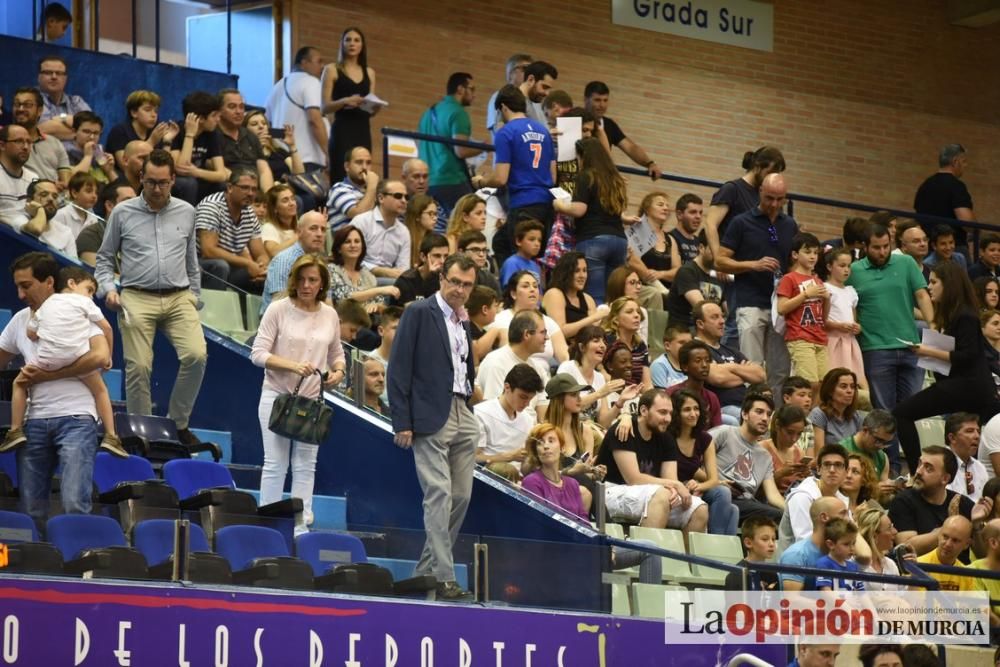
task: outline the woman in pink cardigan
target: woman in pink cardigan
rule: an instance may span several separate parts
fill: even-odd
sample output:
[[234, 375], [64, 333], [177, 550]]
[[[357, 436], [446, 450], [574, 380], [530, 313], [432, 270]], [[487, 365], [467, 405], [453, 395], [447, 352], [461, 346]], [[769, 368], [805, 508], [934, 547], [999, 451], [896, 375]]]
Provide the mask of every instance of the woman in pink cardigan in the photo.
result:
[[[263, 505], [281, 500], [285, 478], [291, 457], [292, 479], [291, 495], [303, 501], [303, 524], [295, 527], [296, 534], [306, 531], [313, 518], [311, 509], [318, 445], [295, 442], [270, 431], [268, 425], [274, 399], [281, 394], [293, 392], [301, 379], [300, 395], [311, 398], [319, 397], [323, 381], [330, 387], [344, 380], [346, 369], [345, 355], [341, 344], [339, 319], [335, 309], [323, 302], [330, 285], [329, 271], [323, 260], [316, 256], [307, 254], [299, 258], [292, 266], [288, 281], [288, 296], [271, 302], [264, 314], [250, 355], [253, 363], [266, 369], [258, 412], [261, 425], [264, 453], [259, 502]], [[325, 373], [322, 379], [317, 370]]]

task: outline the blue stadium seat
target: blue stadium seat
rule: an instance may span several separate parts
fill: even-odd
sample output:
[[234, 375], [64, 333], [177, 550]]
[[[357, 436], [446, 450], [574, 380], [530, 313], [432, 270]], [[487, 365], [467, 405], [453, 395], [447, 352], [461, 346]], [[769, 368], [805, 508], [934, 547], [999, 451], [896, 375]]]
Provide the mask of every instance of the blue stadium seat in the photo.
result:
[[216, 551], [226, 559], [233, 569], [233, 583], [271, 588], [285, 588], [303, 590], [311, 590], [313, 586], [312, 568], [305, 561], [291, 556], [284, 536], [276, 530], [262, 526], [230, 525], [219, 529], [216, 535]]
[[13, 495], [13, 490], [18, 488], [18, 481], [16, 461], [16, 452], [8, 452], [0, 454], [0, 497]]
[[164, 480], [176, 490], [180, 499], [180, 510], [198, 510], [201, 515], [201, 524], [209, 538], [210, 543], [216, 544], [215, 533], [225, 525], [248, 524], [281, 528], [286, 542], [286, 551], [292, 551], [294, 524], [301, 521], [302, 499], [290, 498], [259, 507], [253, 494], [236, 489], [230, 471], [223, 465], [215, 462], [193, 459], [176, 459], [166, 463], [163, 468]]
[[138, 522], [148, 519], [177, 519], [179, 515], [177, 492], [170, 486], [157, 478], [148, 459], [133, 455], [123, 459], [99, 451], [95, 459], [94, 482], [98, 490], [98, 502], [108, 505], [117, 505], [119, 510], [119, 522], [128, 536]]
[[171, 418], [146, 415], [139, 415], [117, 412], [114, 417], [116, 430], [126, 449], [144, 456], [158, 465], [174, 459], [186, 459], [199, 452], [207, 451], [211, 453], [213, 460], [218, 461], [222, 458], [222, 450], [216, 443], [204, 442], [192, 445], [186, 445], [180, 442], [176, 424]]
[[311, 565], [315, 578], [315, 587], [320, 590], [343, 593], [387, 595], [420, 595], [427, 596], [436, 589], [437, 580], [431, 576], [420, 576], [394, 582], [392, 573], [386, 568], [368, 562], [365, 547], [361, 540], [355, 536], [346, 533], [311, 532], [296, 536], [296, 555]]
[[137, 551], [127, 546], [125, 535], [117, 522], [106, 516], [75, 514], [54, 516], [47, 523], [46, 532], [50, 540], [61, 553], [65, 562], [65, 572], [72, 574], [90, 574], [99, 577], [136, 578], [143, 579], [149, 577], [146, 559]]
[[58, 549], [51, 544], [38, 542], [38, 533], [34, 522], [28, 515], [10, 511], [0, 511], [0, 543], [7, 545], [9, 561], [3, 572], [26, 574], [63, 574], [63, 558]]
[[[162, 519], [153, 519], [140, 522], [135, 527], [133, 535], [133, 546], [143, 554], [149, 564], [150, 577], [157, 579], [169, 579], [172, 575], [173, 566], [175, 521]], [[188, 580], [198, 583], [228, 584], [232, 582], [232, 572], [227, 559], [211, 552], [206, 535], [200, 525], [189, 523], [189, 549]]]

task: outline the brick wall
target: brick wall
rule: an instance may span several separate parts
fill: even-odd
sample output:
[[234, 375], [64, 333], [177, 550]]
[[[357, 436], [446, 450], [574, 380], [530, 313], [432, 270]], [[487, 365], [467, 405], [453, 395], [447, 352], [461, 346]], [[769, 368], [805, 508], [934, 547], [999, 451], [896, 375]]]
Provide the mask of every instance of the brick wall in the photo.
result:
[[[965, 176], [980, 219], [1000, 222], [1000, 196], [990, 175], [1000, 172], [1000, 49], [1000, 24], [976, 30], [949, 26], [941, 0], [905, 0], [821, 2], [817, 0], [776, 0], [773, 53], [767, 53], [612, 25], [610, 0], [507, 0], [502, 3], [447, 0], [354, 0], [350, 4], [313, 0], [295, 0], [293, 11], [294, 48], [307, 43], [321, 47], [328, 59], [335, 59], [339, 35], [346, 26], [358, 25], [367, 36], [370, 64], [377, 72], [377, 93], [391, 103], [373, 122], [373, 139], [382, 125], [415, 130], [422, 110], [443, 95], [447, 74], [464, 69], [477, 77], [478, 98], [471, 110], [475, 138], [485, 139], [485, 104], [491, 92], [503, 82], [504, 61], [512, 52], [523, 51], [553, 63], [560, 71], [559, 85], [580, 104], [585, 82], [602, 79], [612, 88], [610, 115], [669, 172], [717, 180], [738, 177], [742, 152], [770, 142], [785, 151], [791, 190], [820, 196], [909, 209], [917, 185], [935, 169], [939, 145], [957, 141], [969, 149], [970, 165]], [[823, 235], [837, 235], [846, 211], [801, 205], [795, 210], [801, 224]], [[636, 204], [651, 187], [649, 179], [631, 178], [630, 201]], [[674, 198], [689, 189], [667, 182], [664, 187]], [[627, 165], [629, 159], [616, 149], [616, 161]]]

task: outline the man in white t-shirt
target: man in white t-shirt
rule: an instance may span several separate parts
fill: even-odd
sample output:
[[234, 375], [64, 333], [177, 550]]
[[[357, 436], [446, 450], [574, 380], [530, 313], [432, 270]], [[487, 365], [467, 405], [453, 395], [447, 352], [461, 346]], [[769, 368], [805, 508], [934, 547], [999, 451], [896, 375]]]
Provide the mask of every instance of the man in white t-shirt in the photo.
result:
[[505, 375], [503, 389], [499, 397], [481, 402], [474, 406], [474, 413], [481, 423], [480, 436], [476, 456], [477, 463], [483, 464], [493, 472], [514, 481], [520, 481], [519, 465], [525, 456], [526, 437], [536, 422], [535, 413], [527, 409], [536, 395], [540, 393], [544, 386], [541, 378], [533, 366], [526, 363], [518, 363]]
[[[548, 366], [533, 355], [543, 350], [547, 334], [541, 314], [536, 311], [521, 311], [514, 316], [508, 329], [508, 344], [489, 353], [481, 362], [476, 379], [476, 385], [482, 393], [484, 400], [496, 398], [502, 394], [507, 373], [517, 364], [526, 363], [536, 370], [543, 384], [548, 381], [550, 374]], [[548, 402], [543, 393], [539, 392], [530, 402], [539, 419], [543, 419]]]
[[272, 127], [294, 126], [296, 144], [307, 171], [325, 168], [327, 163], [328, 129], [321, 112], [323, 104], [320, 78], [324, 65], [322, 54], [315, 47], [305, 46], [297, 51], [292, 71], [276, 83], [266, 102], [266, 115]]
[[995, 477], [1000, 469], [1000, 415], [996, 415], [987, 422], [982, 428], [979, 447], [976, 453], [976, 457], [985, 467], [988, 478]]
[[78, 377], [110, 364], [110, 351], [105, 337], [97, 326], [91, 325], [90, 351], [71, 365], [55, 371], [44, 371], [32, 365], [37, 357], [35, 344], [27, 335], [28, 318], [54, 293], [59, 266], [52, 256], [40, 251], [21, 255], [11, 267], [19, 298], [28, 306], [16, 314], [0, 335], [0, 367], [5, 367], [15, 355], [23, 355], [26, 365], [21, 371], [31, 382], [31, 397], [24, 427], [27, 443], [17, 451], [17, 461], [21, 507], [41, 527], [46, 519], [52, 476], [58, 464], [62, 463], [61, 494], [64, 513], [90, 513], [94, 459], [97, 450], [96, 405], [92, 394]]

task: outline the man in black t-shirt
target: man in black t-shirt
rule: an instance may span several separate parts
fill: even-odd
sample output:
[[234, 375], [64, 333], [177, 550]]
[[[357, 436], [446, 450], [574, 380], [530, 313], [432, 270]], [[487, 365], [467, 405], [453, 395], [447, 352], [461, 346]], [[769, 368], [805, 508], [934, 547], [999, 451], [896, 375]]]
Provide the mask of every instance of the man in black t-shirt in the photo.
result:
[[678, 245], [681, 257], [684, 262], [693, 260], [699, 255], [699, 234], [702, 228], [703, 200], [698, 196], [692, 193], [687, 193], [678, 198], [675, 207], [676, 227], [669, 232]]
[[258, 136], [242, 125], [246, 116], [245, 100], [238, 89], [226, 88], [218, 92], [220, 107], [218, 125], [215, 132], [226, 169], [231, 170], [242, 167], [256, 170], [259, 175], [261, 191], [266, 192], [274, 185], [274, 178]]
[[613, 520], [660, 528], [679, 528], [686, 532], [705, 532], [708, 519], [708, 506], [702, 499], [691, 494], [686, 485], [678, 481], [677, 474], [678, 449], [675, 440], [667, 431], [672, 415], [672, 406], [670, 396], [662, 389], [650, 389], [640, 396], [637, 415], [631, 417], [631, 427], [625, 437], [619, 438], [617, 423], [609, 430], [604, 440], [596, 463], [607, 467], [606, 507]]
[[717, 395], [721, 403], [724, 423], [732, 425], [740, 423], [741, 406], [746, 395], [746, 385], [766, 382], [766, 372], [761, 365], [751, 362], [737, 349], [728, 347], [721, 341], [725, 324], [725, 317], [719, 304], [712, 301], [703, 301], [695, 306], [692, 313], [695, 331], [695, 339], [705, 342], [709, 347], [712, 358], [708, 380], [706, 387]]
[[416, 267], [405, 271], [396, 278], [394, 286], [398, 291], [398, 295], [393, 300], [393, 305], [402, 306], [419, 299], [429, 298], [435, 294], [440, 287], [439, 275], [449, 250], [448, 241], [444, 236], [430, 232], [424, 236], [419, 249], [420, 264]]
[[180, 131], [171, 144], [171, 154], [174, 160], [177, 174], [173, 194], [195, 206], [206, 196], [224, 190], [227, 177], [216, 131], [220, 113], [220, 102], [218, 96], [202, 91], [196, 91], [186, 96], [182, 102], [182, 109], [185, 119]]
[[[923, 182], [915, 195], [914, 208], [925, 231], [929, 236], [940, 221], [922, 218], [921, 214], [972, 222], [976, 220], [971, 196], [961, 178], [967, 163], [966, 151], [961, 144], [950, 144], [943, 147], [939, 154], [939, 170]], [[955, 233], [956, 250], [964, 255], [969, 253], [967, 245], [967, 232], [962, 228], [954, 225]]]
[[[898, 493], [889, 506], [889, 516], [898, 531], [895, 540], [897, 544], [909, 544], [919, 557], [937, 547], [940, 527], [948, 517], [958, 514], [971, 520], [974, 526], [981, 528], [988, 514], [986, 506], [982, 503], [974, 504], [971, 499], [948, 489], [948, 485], [958, 472], [957, 458], [951, 450], [938, 444], [923, 449], [917, 469], [912, 479], [912, 488], [905, 489]], [[974, 533], [973, 549], [981, 554], [981, 542], [978, 528]]]
[[617, 146], [637, 164], [646, 169], [653, 180], [661, 177], [662, 173], [655, 161], [650, 158], [645, 149], [627, 137], [615, 121], [605, 116], [608, 107], [610, 90], [604, 82], [598, 81], [591, 81], [584, 87], [585, 109], [593, 114], [604, 131], [611, 146]]
[[689, 328], [693, 327], [692, 310], [698, 303], [707, 300], [722, 302], [723, 284], [714, 271], [714, 260], [708, 245], [705, 232], [701, 231], [697, 238], [698, 253], [694, 259], [685, 263], [677, 272], [671, 289], [665, 300], [664, 309], [668, 312], [670, 325], [683, 324]]

